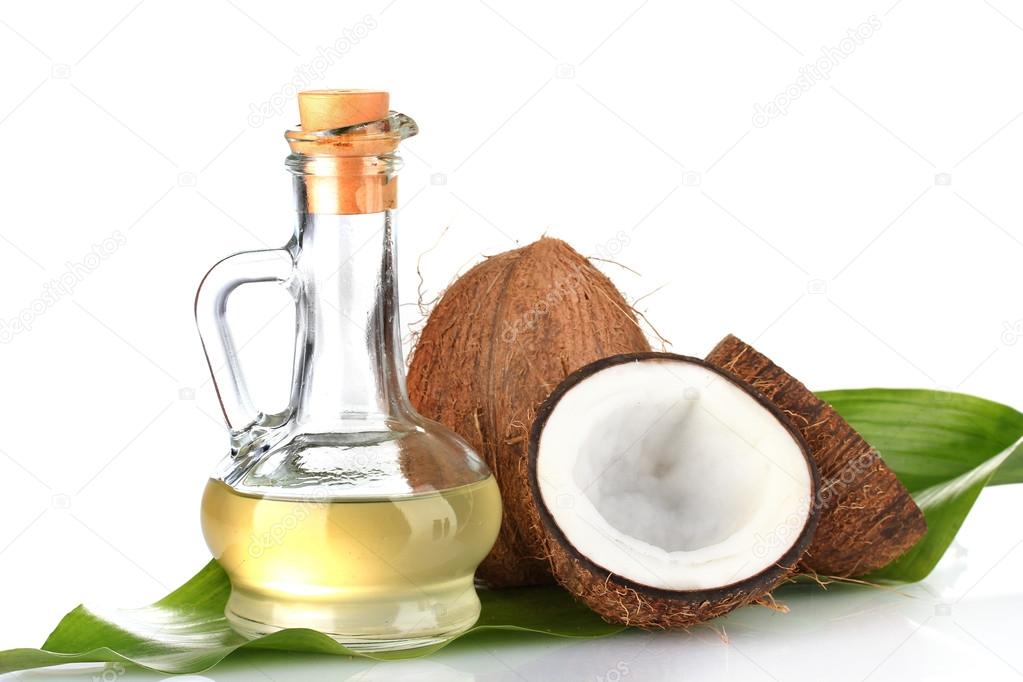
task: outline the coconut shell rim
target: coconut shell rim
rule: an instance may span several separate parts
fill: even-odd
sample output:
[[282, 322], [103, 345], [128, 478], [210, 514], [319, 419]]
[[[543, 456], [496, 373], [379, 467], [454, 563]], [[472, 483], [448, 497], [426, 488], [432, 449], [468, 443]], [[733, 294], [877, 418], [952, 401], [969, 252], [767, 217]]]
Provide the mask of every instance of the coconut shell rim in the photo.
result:
[[[799, 561], [812, 542], [821, 512], [819, 506], [812, 503], [819, 491], [820, 475], [806, 440], [784, 413], [751, 385], [698, 357], [655, 351], [613, 355], [596, 360], [574, 371], [558, 384], [541, 405], [532, 424], [527, 452], [527, 478], [537, 511], [546, 531], [586, 569], [596, 575], [607, 575], [609, 581], [638, 592], [668, 599], [678, 599], [683, 594], [688, 601], [718, 601], [724, 594], [738, 591], [749, 592], [773, 589], [779, 580], [796, 570]], [[810, 477], [810, 511], [805, 524], [794, 542], [778, 560], [748, 578], [716, 587], [696, 590], [672, 590], [640, 583], [615, 573], [599, 565], [576, 548], [555, 521], [540, 492], [536, 473], [540, 439], [545, 425], [557, 404], [566, 393], [587, 378], [604, 369], [626, 363], [656, 359], [687, 362], [703, 367], [741, 389], [776, 418], [796, 442], [804, 458]]]

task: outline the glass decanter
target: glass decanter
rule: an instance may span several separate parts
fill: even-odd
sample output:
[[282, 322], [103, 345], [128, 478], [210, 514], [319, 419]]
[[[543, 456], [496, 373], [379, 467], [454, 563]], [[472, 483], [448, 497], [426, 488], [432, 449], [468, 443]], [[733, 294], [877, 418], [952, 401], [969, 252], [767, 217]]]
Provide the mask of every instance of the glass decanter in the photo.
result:
[[[202, 528], [208, 545], [231, 579], [232, 591], [224, 613], [234, 628], [249, 638], [296, 626], [318, 630], [357, 650], [407, 649], [443, 641], [471, 627], [481, 610], [472, 575], [496, 539], [501, 517], [500, 495], [489, 469], [465, 441], [446, 428], [415, 413], [407, 397], [399, 329], [394, 222], [399, 141], [418, 133], [413, 119], [390, 110], [385, 92], [340, 90], [299, 92], [300, 129], [287, 132], [297, 211], [296, 234], [284, 248], [238, 253], [217, 263], [204, 278], [196, 297], [196, 322], [231, 437], [231, 450], [208, 482], [202, 505]], [[227, 299], [238, 286], [254, 282], [278, 282], [295, 298], [296, 338], [290, 403], [285, 410], [269, 415], [255, 408], [247, 392], [226, 318]]]

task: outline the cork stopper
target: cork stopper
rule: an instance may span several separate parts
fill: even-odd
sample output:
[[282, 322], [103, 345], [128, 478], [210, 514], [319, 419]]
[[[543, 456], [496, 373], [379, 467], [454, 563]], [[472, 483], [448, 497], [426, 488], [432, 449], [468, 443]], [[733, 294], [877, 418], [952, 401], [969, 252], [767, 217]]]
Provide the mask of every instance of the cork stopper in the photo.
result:
[[330, 130], [383, 119], [389, 115], [389, 93], [375, 90], [336, 89], [306, 91], [298, 93], [298, 101], [301, 128], [306, 131]]
[[383, 156], [394, 152], [401, 137], [396, 134], [374, 132], [370, 133], [360, 130], [336, 134], [324, 132], [385, 119], [390, 116], [388, 92], [373, 90], [333, 89], [298, 92], [300, 131], [289, 131], [287, 136], [293, 152], [319, 159], [318, 170], [304, 175], [306, 210], [312, 213], [335, 214], [362, 214], [379, 212], [397, 208], [397, 178], [386, 169], [390, 166], [380, 160]]

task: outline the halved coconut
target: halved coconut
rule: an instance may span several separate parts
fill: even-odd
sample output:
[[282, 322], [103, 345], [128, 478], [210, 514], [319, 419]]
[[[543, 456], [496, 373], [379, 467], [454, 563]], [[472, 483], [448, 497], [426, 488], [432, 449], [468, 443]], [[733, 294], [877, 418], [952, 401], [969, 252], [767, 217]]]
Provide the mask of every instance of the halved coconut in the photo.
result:
[[762, 598], [792, 573], [814, 532], [817, 473], [804, 439], [774, 406], [747, 385], [699, 359], [664, 353], [639, 353], [600, 359], [571, 374], [544, 402], [533, 425], [529, 449], [529, 476], [538, 532], [544, 536], [552, 571], [559, 583], [605, 618], [640, 627], [685, 627]]
[[863, 575], [885, 566], [904, 554], [927, 533], [926, 519], [905, 487], [885, 464], [877, 451], [828, 404], [820, 399], [802, 383], [753, 347], [729, 334], [707, 355], [707, 361], [740, 380], [747, 382], [791, 419], [805, 439], [820, 472], [821, 484], [815, 505], [820, 508], [820, 519], [815, 536], [802, 562], [807, 571], [827, 576], [840, 577]]

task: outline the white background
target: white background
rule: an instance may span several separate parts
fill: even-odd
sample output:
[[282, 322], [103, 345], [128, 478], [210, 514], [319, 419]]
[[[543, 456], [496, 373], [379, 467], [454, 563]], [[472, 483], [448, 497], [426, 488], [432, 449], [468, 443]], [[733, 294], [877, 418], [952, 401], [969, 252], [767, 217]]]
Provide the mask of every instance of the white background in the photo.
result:
[[[29, 317], [31, 329], [5, 334], [0, 349], [0, 601], [0, 648], [39, 645], [62, 613], [81, 601], [126, 606], [147, 603], [185, 580], [208, 559], [196, 519], [201, 489], [227, 444], [192, 318], [192, 292], [207, 268], [227, 253], [286, 242], [293, 219], [282, 132], [298, 120], [290, 83], [301, 73], [309, 86], [391, 89], [393, 107], [416, 117], [423, 133], [405, 146], [400, 223], [403, 316], [410, 330], [418, 323], [417, 260], [425, 302], [479, 258], [549, 234], [635, 270], [599, 263], [677, 351], [701, 356], [727, 331], [745, 337], [816, 389], [881, 385], [950, 388], [1022, 406], [1023, 165], [1023, 10], [1007, 0], [756, 4], [752, 2], [501, 3], [463, 2], [431, 6], [411, 0], [305, 3], [124, 1], [105, 3], [5, 3], [0, 12], [0, 293], [0, 320]], [[1023, 603], [1019, 488], [986, 491], [947, 559], [927, 582], [895, 592], [843, 589], [827, 595], [792, 595], [787, 617], [749, 608], [726, 622], [728, 643], [711, 632], [642, 634], [575, 644], [530, 638], [473, 649], [457, 646], [425, 661], [374, 667], [335, 659], [251, 656], [215, 669], [209, 679], [291, 679], [360, 679], [710, 679], [1012, 679], [1023, 673], [1023, 653], [1012, 635]], [[282, 292], [252, 288], [232, 311], [249, 371], [264, 404], [279, 400], [290, 362], [288, 304]], [[784, 114], [754, 122], [755, 105], [769, 103], [795, 85]], [[829, 78], [799, 85], [801, 70], [835, 51]], [[74, 278], [71, 290], [40, 305], [48, 281]], [[848, 30], [873, 22], [871, 35], [849, 49]], [[97, 262], [90, 253], [107, 238], [124, 241]], [[285, 103], [257, 116], [261, 102]]]

